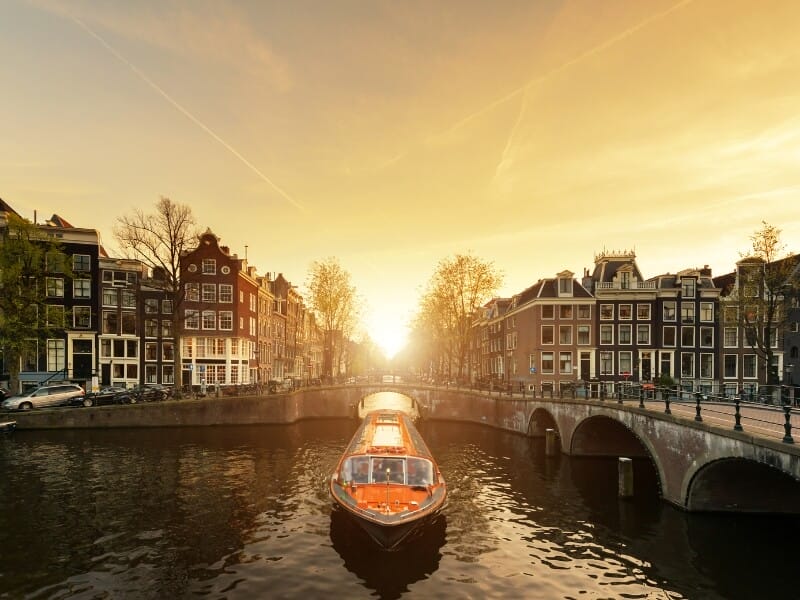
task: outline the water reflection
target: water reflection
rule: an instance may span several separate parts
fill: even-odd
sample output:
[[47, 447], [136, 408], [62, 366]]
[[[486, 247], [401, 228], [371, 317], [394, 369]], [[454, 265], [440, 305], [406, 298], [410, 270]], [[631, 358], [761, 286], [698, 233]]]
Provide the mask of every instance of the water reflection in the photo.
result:
[[358, 410], [359, 418], [363, 418], [367, 414], [372, 411], [381, 409], [401, 410], [415, 419], [419, 417], [419, 413], [416, 403], [410, 397], [394, 392], [377, 392], [366, 396], [359, 405]]
[[333, 547], [342, 559], [346, 568], [360, 579], [366, 588], [374, 590], [378, 597], [388, 599], [398, 598], [410, 589], [415, 582], [426, 579], [437, 570], [442, 556], [441, 550], [446, 538], [446, 517], [441, 514], [437, 515], [422, 527], [415, 536], [405, 541], [397, 550], [389, 552], [379, 548], [375, 543], [353, 520], [351, 516], [339, 509], [334, 509], [331, 514], [330, 535]]

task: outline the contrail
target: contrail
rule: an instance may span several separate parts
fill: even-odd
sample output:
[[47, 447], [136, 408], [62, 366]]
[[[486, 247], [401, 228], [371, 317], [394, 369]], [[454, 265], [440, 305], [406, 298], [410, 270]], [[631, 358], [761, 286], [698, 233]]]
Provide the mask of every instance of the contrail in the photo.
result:
[[441, 137], [453, 132], [466, 124], [490, 111], [532, 87], [540, 84], [555, 75], [625, 39], [655, 21], [665, 17], [675, 11], [691, 3], [694, 0], [682, 0], [669, 8], [648, 17], [639, 23], [631, 27], [556, 67], [544, 74], [531, 80], [500, 98], [458, 121], [445, 132], [436, 137]]
[[123, 56], [103, 38], [77, 17], [70, 15], [71, 20], [96, 40], [120, 61], [124, 64], [175, 108], [204, 131], [232, 154], [294, 207], [303, 212], [307, 212], [306, 208], [294, 199], [233, 147], [206, 125], [175, 100], [163, 89], [132, 63]]

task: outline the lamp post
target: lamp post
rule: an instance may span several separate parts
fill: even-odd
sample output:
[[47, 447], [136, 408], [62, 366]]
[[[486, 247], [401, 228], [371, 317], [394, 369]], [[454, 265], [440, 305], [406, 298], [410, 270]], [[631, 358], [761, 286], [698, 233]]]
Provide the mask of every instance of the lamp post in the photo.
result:
[[[790, 402], [790, 389], [791, 375], [794, 364], [786, 364], [784, 367], [784, 380], [783, 393], [784, 395], [783, 400], [783, 404], [788, 405]], [[797, 397], [793, 400], [797, 403]]]

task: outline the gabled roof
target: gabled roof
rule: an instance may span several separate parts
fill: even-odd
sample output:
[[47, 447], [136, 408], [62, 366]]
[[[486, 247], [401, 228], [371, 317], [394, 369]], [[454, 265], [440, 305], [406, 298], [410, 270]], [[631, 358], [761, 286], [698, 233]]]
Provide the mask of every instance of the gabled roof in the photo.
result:
[[65, 219], [54, 213], [49, 220], [45, 221], [45, 225], [63, 228], [74, 228], [74, 226]]
[[12, 213], [17, 216], [19, 217], [20, 216], [10, 205], [0, 198], [0, 212], [5, 213]]

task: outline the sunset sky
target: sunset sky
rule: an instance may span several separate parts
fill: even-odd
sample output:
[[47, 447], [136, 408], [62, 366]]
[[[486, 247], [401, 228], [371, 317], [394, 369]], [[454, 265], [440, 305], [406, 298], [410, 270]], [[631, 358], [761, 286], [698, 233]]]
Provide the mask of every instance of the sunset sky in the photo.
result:
[[494, 264], [506, 275], [501, 295], [511, 295], [566, 268], [580, 276], [602, 249], [634, 249], [645, 277], [709, 264], [716, 275], [730, 271], [763, 219], [781, 228], [788, 250], [800, 251], [800, 2], [735, 0], [635, 1], [466, 0], [118, 1], [2, 0], [0, 6], [0, 196], [25, 217], [60, 215], [77, 226], [98, 229], [108, 250], [115, 254], [114, 219], [139, 207], [150, 210], [161, 195], [191, 205], [201, 228], [210, 227], [226, 244], [261, 272], [282, 272], [302, 289], [311, 260], [337, 256], [368, 304], [367, 327], [372, 338], [393, 350], [439, 259], [468, 251]]

